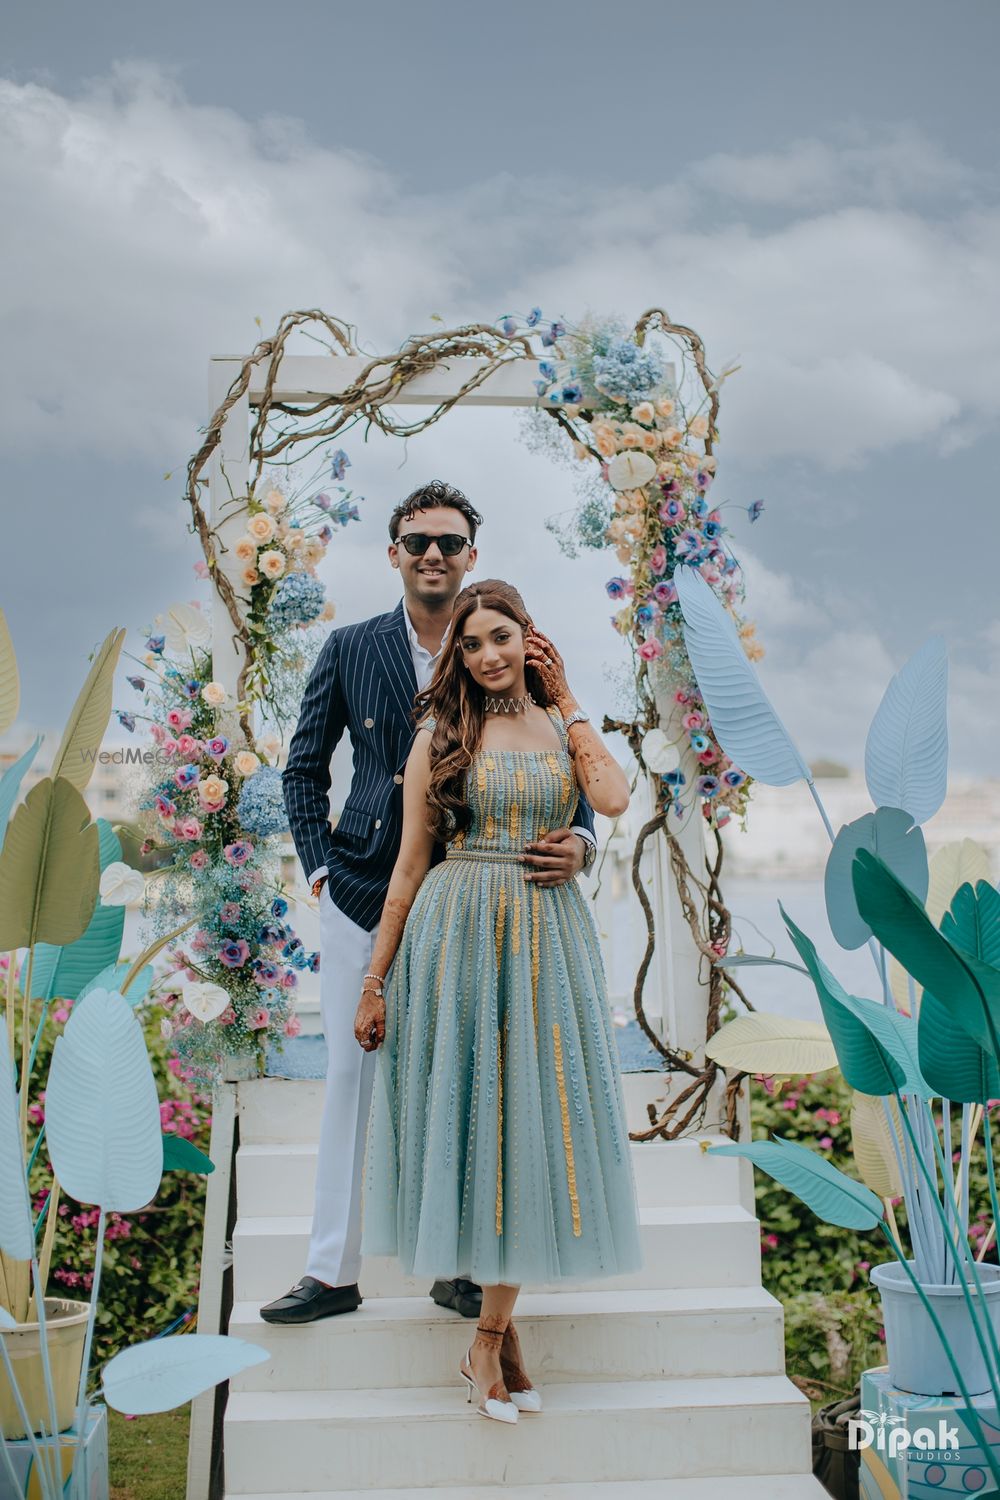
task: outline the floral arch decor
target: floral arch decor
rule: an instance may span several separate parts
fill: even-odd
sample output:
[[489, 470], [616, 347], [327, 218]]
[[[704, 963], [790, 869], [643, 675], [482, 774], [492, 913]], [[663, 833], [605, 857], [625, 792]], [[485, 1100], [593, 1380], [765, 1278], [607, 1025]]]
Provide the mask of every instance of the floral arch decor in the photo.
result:
[[[710, 1098], [723, 1081], [715, 1064], [662, 1040], [647, 1017], [642, 997], [657, 941], [653, 908], [639, 874], [643, 849], [658, 835], [665, 843], [675, 902], [691, 934], [701, 984], [708, 986], [705, 1040], [717, 1031], [727, 990], [752, 1007], [718, 960], [728, 949], [731, 920], [721, 894], [722, 823], [745, 816], [751, 783], [717, 743], [687, 655], [674, 575], [680, 568], [697, 568], [733, 616], [748, 657], [762, 654], [742, 614], [743, 582], [721, 512], [709, 498], [715, 474], [720, 386], [733, 369], [711, 373], [699, 335], [654, 308], [633, 327], [593, 320], [574, 328], [537, 310], [411, 338], [393, 355], [367, 358], [358, 350], [354, 328], [318, 310], [288, 313], [242, 363], [188, 467], [185, 494], [205, 558], [196, 569], [210, 579], [230, 625], [238, 661], [234, 701], [213, 678], [211, 635], [195, 609], [176, 605], [150, 633], [145, 664], [155, 675], [129, 679], [144, 697], [153, 736], [181, 763], [146, 788], [147, 850], [173, 855], [167, 874], [148, 889], [153, 928], [170, 957], [164, 1025], [189, 1063], [206, 1068], [228, 1054], [256, 1051], [262, 1068], [267, 1041], [295, 1029], [288, 975], [318, 962], [295, 937], [276, 875], [274, 843], [283, 822], [275, 743], [254, 728], [254, 717], [279, 728], [293, 720], [304, 682], [332, 613], [315, 569], [339, 529], [358, 517], [358, 499], [344, 482], [350, 460], [337, 443], [359, 422], [403, 438], [423, 430], [514, 361], [538, 366], [527, 441], [579, 466], [580, 502], [569, 521], [549, 522], [565, 551], [613, 546], [621, 570], [606, 586], [618, 608], [612, 624], [632, 647], [635, 691], [632, 717], [604, 720], [604, 729], [623, 732], [652, 790], [651, 816], [639, 832], [632, 862], [632, 881], [646, 916], [647, 944], [633, 992], [638, 1022], [676, 1083], [662, 1112], [649, 1105], [649, 1128], [635, 1138], [675, 1137], [704, 1121]], [[277, 376], [288, 341], [297, 331], [316, 339], [332, 357], [351, 359], [349, 382], [335, 394], [282, 397]], [[238, 484], [209, 513], [204, 502], [210, 466], [219, 471], [225, 425], [254, 384], [261, 389], [251, 409], [246, 485]], [[470, 373], [415, 420], [400, 418], [393, 404], [414, 379], [455, 366]], [[194, 936], [171, 926], [178, 913], [197, 911]], [[737, 1134], [735, 1090], [724, 1100], [727, 1129]], [[715, 845], [706, 857], [701, 825]], [[138, 713], [118, 713], [133, 728]]]

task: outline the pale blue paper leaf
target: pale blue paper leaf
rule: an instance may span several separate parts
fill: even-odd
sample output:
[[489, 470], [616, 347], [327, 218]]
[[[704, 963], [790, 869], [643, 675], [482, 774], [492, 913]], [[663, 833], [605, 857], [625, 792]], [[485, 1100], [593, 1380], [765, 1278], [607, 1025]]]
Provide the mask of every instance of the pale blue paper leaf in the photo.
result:
[[884, 1219], [881, 1201], [869, 1188], [844, 1174], [830, 1162], [797, 1143], [776, 1138], [774, 1140], [710, 1147], [709, 1155], [741, 1156], [749, 1160], [798, 1197], [824, 1222], [855, 1230], [871, 1230]]
[[104, 969], [85, 985], [78, 998], [82, 997], [94, 989], [105, 989], [117, 991], [135, 1009], [146, 997], [153, 980], [154, 972], [152, 964], [145, 965], [128, 986], [127, 990], [122, 988], [122, 984], [132, 966], [132, 960], [124, 959]]
[[22, 779], [32, 763], [42, 742], [42, 736], [38, 736], [18, 760], [6, 769], [0, 779], [0, 850], [2, 850], [11, 811], [17, 799]]
[[102, 1380], [105, 1399], [111, 1408], [130, 1415], [152, 1414], [174, 1409], [245, 1369], [267, 1361], [270, 1353], [260, 1346], [231, 1336], [185, 1334], [165, 1337], [127, 1348], [112, 1358], [104, 1368]]
[[4, 1307], [0, 1306], [0, 1330], [9, 1331], [15, 1329], [17, 1326], [16, 1322], [10, 1313]]
[[756, 673], [745, 652], [733, 620], [703, 578], [690, 566], [680, 566], [673, 575], [683, 616], [685, 643], [716, 739], [733, 762], [748, 775], [769, 785], [787, 785], [801, 779], [810, 780], [809, 769], [763, 690]]
[[14, 1260], [30, 1260], [34, 1254], [34, 1233], [24, 1169], [24, 1162], [12, 1061], [8, 1048], [6, 1024], [0, 1023], [0, 1249]]
[[[125, 906], [104, 906], [99, 900], [86, 930], [72, 943], [61, 946], [44, 943], [36, 944], [32, 978], [33, 997], [39, 999], [62, 998], [76, 1000], [90, 980], [117, 960], [120, 951], [125, 919]], [[101, 870], [122, 858], [120, 841], [107, 820], [99, 817], [96, 821], [99, 835], [99, 860]]]
[[716, 961], [716, 967], [727, 968], [762, 966], [783, 966], [805, 975], [809, 978], [808, 970], [802, 966], [789, 961], [763, 955], [738, 954], [724, 956]]
[[853, 887], [852, 864], [856, 849], [865, 848], [879, 856], [922, 904], [927, 896], [929, 875], [926, 847], [922, 830], [909, 812], [896, 807], [882, 806], [874, 813], [865, 814], [840, 829], [828, 858], [825, 874], [825, 894], [827, 914], [832, 932], [841, 947], [850, 950], [860, 948], [872, 935], [871, 929], [859, 913]]
[[49, 1153], [55, 1175], [69, 1195], [81, 1203], [98, 1204], [109, 1211], [132, 1212], [154, 1199], [163, 1170], [159, 1102], [142, 1030], [128, 1003], [117, 993], [95, 989], [76, 1004], [63, 1033], [56, 1041], [49, 1073], [46, 1100], [46, 1123]]
[[865, 773], [869, 791], [875, 805], [903, 808], [920, 824], [926, 822], [943, 804], [947, 788], [948, 737], [947, 718], [947, 686], [948, 668], [945, 644], [941, 637], [931, 637], [891, 680], [870, 727], [865, 749]]

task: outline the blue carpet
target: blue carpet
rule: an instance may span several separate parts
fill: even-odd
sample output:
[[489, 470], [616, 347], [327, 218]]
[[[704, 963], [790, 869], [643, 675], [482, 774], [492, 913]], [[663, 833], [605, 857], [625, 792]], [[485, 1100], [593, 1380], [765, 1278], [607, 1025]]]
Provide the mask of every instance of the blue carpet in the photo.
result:
[[[320, 1035], [307, 1035], [288, 1040], [280, 1053], [273, 1048], [268, 1052], [266, 1072], [268, 1076], [295, 1079], [320, 1079], [326, 1076], [327, 1054], [325, 1039]], [[634, 1019], [623, 1026], [615, 1025], [613, 1031], [617, 1042], [622, 1073], [662, 1071], [662, 1060]]]

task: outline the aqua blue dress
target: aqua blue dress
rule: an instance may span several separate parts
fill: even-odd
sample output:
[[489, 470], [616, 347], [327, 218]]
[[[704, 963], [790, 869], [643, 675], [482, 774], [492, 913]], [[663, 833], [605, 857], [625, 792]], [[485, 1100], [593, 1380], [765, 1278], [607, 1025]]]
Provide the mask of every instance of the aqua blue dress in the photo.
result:
[[623, 1274], [641, 1265], [638, 1217], [619, 1072], [597, 932], [577, 880], [547, 889], [526, 881], [517, 856], [524, 844], [571, 822], [579, 795], [561, 717], [552, 711], [562, 748], [550, 751], [483, 751], [474, 756], [467, 782], [472, 824], [446, 846], [446, 858], [431, 869], [419, 889], [386, 984], [386, 1038], [378, 1057], [365, 1169], [364, 1252], [398, 1255], [405, 1272], [434, 1277], [468, 1276], [481, 1284], [540, 1284]]

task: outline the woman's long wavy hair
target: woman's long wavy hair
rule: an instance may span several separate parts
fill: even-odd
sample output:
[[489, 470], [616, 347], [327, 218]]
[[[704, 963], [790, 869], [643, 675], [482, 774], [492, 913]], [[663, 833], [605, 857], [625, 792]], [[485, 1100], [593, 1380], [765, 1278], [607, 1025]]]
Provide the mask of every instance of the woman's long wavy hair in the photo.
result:
[[[436, 721], [431, 740], [431, 766], [428, 793], [428, 828], [442, 843], [470, 826], [472, 815], [466, 796], [466, 776], [473, 756], [480, 747], [484, 718], [484, 690], [476, 683], [464, 664], [461, 643], [467, 619], [479, 607], [504, 614], [524, 630], [532, 623], [518, 590], [502, 580], [488, 579], [465, 587], [456, 599], [447, 640], [430, 685], [414, 700], [417, 721], [432, 715]], [[537, 704], [547, 707], [549, 700], [536, 670], [526, 667], [526, 686]]]

